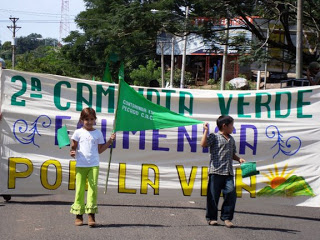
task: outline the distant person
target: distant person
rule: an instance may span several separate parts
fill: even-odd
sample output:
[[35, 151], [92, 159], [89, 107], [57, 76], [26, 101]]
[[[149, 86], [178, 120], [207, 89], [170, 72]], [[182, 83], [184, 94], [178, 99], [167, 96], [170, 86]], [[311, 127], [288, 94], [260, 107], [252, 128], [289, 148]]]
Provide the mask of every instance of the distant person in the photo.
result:
[[208, 71], [209, 75], [209, 78], [212, 79], [213, 77], [213, 69], [211, 66]]
[[307, 72], [307, 78], [309, 81], [311, 86], [312, 85], [320, 85], [320, 64], [317, 62], [311, 62], [308, 67]]
[[218, 78], [218, 68], [216, 64], [214, 64], [213, 69], [213, 78], [216, 82]]
[[233, 131], [234, 127], [234, 119], [230, 116], [225, 116], [221, 115], [216, 121], [219, 129], [219, 133], [214, 133], [208, 134], [208, 123], [204, 123], [204, 132], [201, 141], [201, 146], [210, 148], [210, 153], [209, 176], [207, 191], [207, 197], [206, 218], [210, 226], [218, 225], [217, 218], [218, 220], [218, 206], [221, 193], [222, 192], [224, 200], [221, 210], [220, 220], [224, 221], [226, 227], [230, 228], [234, 226], [232, 222], [235, 209], [236, 199], [236, 194], [234, 180], [233, 165], [233, 160], [243, 163], [246, 161], [236, 155], [236, 147], [234, 138], [230, 135]]
[[221, 60], [217, 60], [217, 69], [218, 67], [217, 72], [217, 78], [218, 80], [221, 75], [221, 66], [222, 68], [221, 64], [222, 66]]
[[150, 87], [160, 87], [160, 85], [158, 81], [156, 80], [151, 80], [149, 84]]
[[[95, 215], [98, 211], [97, 201], [99, 166], [99, 155], [107, 149], [112, 143], [116, 136], [115, 133], [111, 134], [109, 140], [105, 143], [102, 132], [100, 130], [92, 128], [94, 127], [96, 120], [96, 113], [94, 109], [90, 108], [84, 108], [81, 112], [79, 122], [83, 124], [83, 127], [74, 131], [72, 138], [70, 156], [76, 159], [76, 183], [75, 200], [71, 208], [70, 212], [76, 215], [75, 225], [79, 226], [83, 225], [83, 215], [84, 213], [88, 214], [88, 223], [89, 227], [95, 227]], [[85, 195], [86, 183], [88, 183], [87, 200], [85, 205]]]

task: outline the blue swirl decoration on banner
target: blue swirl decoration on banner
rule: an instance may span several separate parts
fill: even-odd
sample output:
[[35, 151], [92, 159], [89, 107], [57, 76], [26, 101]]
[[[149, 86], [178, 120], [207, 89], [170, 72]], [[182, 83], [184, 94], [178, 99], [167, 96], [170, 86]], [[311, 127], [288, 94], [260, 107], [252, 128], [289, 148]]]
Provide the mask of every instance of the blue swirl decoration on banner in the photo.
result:
[[[282, 140], [283, 137], [280, 132], [278, 128], [279, 127], [273, 126], [275, 125], [271, 125], [266, 128], [266, 136], [269, 138], [276, 138], [277, 140], [275, 144], [269, 149], [271, 149], [277, 146], [278, 146], [278, 150], [273, 156], [274, 159], [280, 152], [280, 151], [284, 154], [288, 156], [292, 156], [296, 154], [299, 150], [301, 146], [301, 140], [300, 138], [296, 136], [292, 136], [287, 139], [286, 141]], [[289, 144], [296, 140], [298, 144], [295, 144], [299, 146], [295, 149], [289, 150], [292, 148], [292, 144]], [[274, 128], [274, 130], [271, 129]], [[270, 133], [271, 130], [271, 135]], [[269, 134], [268, 132], [269, 130]]]
[[[20, 143], [25, 144], [29, 144], [31, 143], [39, 148], [41, 148], [35, 142], [35, 137], [38, 136], [36, 135], [41, 136], [41, 135], [38, 129], [38, 122], [43, 126], [41, 127], [46, 128], [50, 127], [51, 123], [51, 119], [46, 115], [40, 115], [34, 122], [29, 125], [24, 119], [20, 119], [15, 122], [13, 126], [13, 133], [15, 137]], [[44, 117], [44, 120], [40, 121], [41, 117], [43, 119]], [[20, 132], [19, 136], [16, 134]], [[25, 136], [21, 136], [21, 134], [23, 135]]]

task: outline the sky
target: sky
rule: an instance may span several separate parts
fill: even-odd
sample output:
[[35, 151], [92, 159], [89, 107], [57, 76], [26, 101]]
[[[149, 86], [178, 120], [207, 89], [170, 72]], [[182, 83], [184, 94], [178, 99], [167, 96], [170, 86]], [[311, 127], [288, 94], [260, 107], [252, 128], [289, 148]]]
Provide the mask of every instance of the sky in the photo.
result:
[[[16, 33], [16, 37], [25, 37], [32, 33], [42, 34], [42, 38], [55, 38], [59, 40], [60, 36], [60, 25], [61, 15], [62, 1], [66, 2], [66, 0], [1, 0], [0, 9], [0, 40], [2, 44], [6, 41], [12, 41], [12, 37], [13, 33], [6, 26], [13, 26], [13, 22], [8, 17], [14, 17], [20, 19], [16, 22], [16, 26], [21, 27]], [[79, 30], [74, 21], [75, 16], [86, 9], [83, 0], [69, 0], [69, 12], [65, 11], [65, 13], [69, 13], [70, 31]]]

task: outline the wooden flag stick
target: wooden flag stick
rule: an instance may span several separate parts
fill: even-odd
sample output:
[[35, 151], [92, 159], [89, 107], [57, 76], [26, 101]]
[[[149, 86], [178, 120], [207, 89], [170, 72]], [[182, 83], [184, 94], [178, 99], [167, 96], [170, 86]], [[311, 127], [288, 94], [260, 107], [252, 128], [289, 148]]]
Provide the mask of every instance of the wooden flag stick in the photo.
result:
[[107, 191], [108, 181], [110, 170], [111, 161], [112, 157], [113, 144], [113, 140], [112, 139], [111, 145], [109, 158], [108, 165], [107, 173], [106, 177], [106, 181], [104, 194], [106, 194]]

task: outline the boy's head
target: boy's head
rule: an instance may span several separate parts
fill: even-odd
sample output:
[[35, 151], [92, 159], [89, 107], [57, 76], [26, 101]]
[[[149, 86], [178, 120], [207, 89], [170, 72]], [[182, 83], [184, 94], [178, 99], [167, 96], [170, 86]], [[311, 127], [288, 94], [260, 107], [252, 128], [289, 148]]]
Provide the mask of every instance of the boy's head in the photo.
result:
[[320, 64], [317, 62], [311, 62], [308, 67], [309, 70], [312, 75], [317, 75], [317, 74], [320, 70]]
[[219, 130], [221, 130], [219, 131], [223, 130], [224, 124], [227, 128], [228, 125], [233, 124], [234, 120], [231, 116], [221, 115], [217, 120], [216, 122]]
[[84, 108], [81, 112], [80, 117], [80, 121], [82, 121], [82, 122], [87, 118], [90, 116], [91, 116], [95, 119], [97, 119], [95, 110], [91, 108]]

